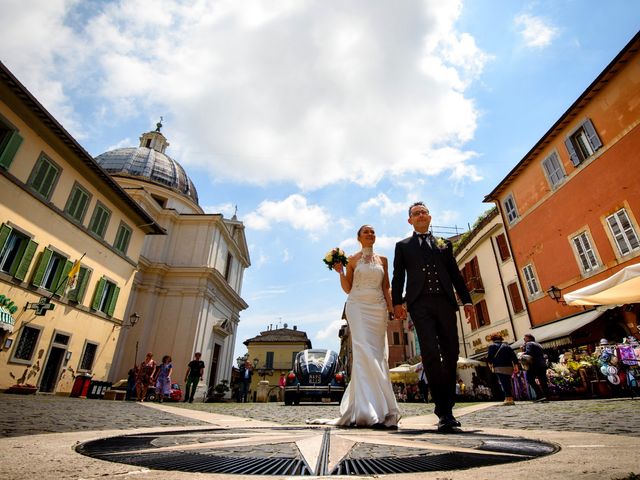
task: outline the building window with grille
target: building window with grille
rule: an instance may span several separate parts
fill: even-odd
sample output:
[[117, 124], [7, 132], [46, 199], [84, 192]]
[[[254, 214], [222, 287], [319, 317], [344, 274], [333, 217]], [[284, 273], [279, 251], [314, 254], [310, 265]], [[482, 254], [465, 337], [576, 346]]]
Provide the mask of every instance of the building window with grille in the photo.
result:
[[88, 191], [77, 183], [76, 182], [70, 194], [65, 207], [65, 213], [78, 222], [82, 223], [84, 219], [91, 196]]
[[530, 296], [534, 296], [540, 293], [539, 285], [534, 273], [533, 267], [530, 263], [523, 268], [523, 272], [528, 291]]
[[98, 282], [95, 291], [91, 309], [102, 312], [109, 316], [113, 315], [120, 289], [115, 283], [110, 281], [103, 277]]
[[31, 362], [37, 347], [41, 330], [30, 326], [22, 325], [20, 338], [13, 352], [12, 361], [17, 361], [20, 363]]
[[90, 342], [86, 342], [82, 355], [78, 369], [80, 371], [88, 372], [92, 370], [96, 356], [98, 345], [94, 343]]
[[107, 208], [101, 203], [97, 202], [96, 206], [93, 213], [91, 220], [89, 224], [89, 230], [99, 237], [103, 239], [107, 228], [111, 214], [111, 211]]
[[586, 273], [590, 272], [599, 267], [599, 263], [593, 249], [587, 232], [583, 232], [572, 238], [573, 246], [577, 255], [582, 272]]
[[552, 189], [554, 189], [560, 185], [564, 180], [566, 175], [562, 167], [562, 165], [556, 152], [553, 153], [543, 160], [542, 164], [546, 176], [549, 182]]
[[623, 208], [606, 218], [607, 223], [615, 241], [619, 252], [621, 256], [627, 255], [631, 252], [639, 249], [640, 245], [636, 231], [625, 209]]
[[565, 145], [569, 154], [570, 159], [574, 166], [578, 166], [602, 147], [602, 143], [598, 136], [591, 120], [587, 119], [565, 140]]
[[114, 248], [122, 253], [126, 255], [129, 244], [132, 234], [132, 230], [125, 223], [121, 223], [119, 227], [117, 232], [116, 237], [114, 244]]
[[16, 129], [6, 122], [0, 117], [0, 166], [6, 170], [8, 170], [23, 140], [22, 136], [18, 133]]
[[517, 219], [519, 215], [518, 214], [517, 208], [512, 194], [509, 194], [505, 199], [503, 203], [509, 224], [514, 223]]
[[28, 181], [28, 184], [34, 192], [46, 200], [49, 200], [56, 184], [61, 170], [60, 167], [45, 155], [41, 154], [32, 172]]
[[393, 334], [393, 345], [400, 345], [400, 333], [398, 332], [392, 332]]
[[19, 280], [24, 280], [36, 251], [38, 244], [32, 240], [29, 236], [6, 224], [2, 224], [0, 228], [0, 271], [8, 274]]

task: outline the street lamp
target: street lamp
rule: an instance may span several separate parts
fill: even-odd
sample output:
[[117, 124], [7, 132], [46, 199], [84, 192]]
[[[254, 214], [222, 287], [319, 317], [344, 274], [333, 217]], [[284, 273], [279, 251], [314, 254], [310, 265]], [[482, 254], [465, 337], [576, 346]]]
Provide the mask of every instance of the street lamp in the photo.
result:
[[133, 312], [128, 318], [129, 322], [128, 324], [124, 323], [123, 327], [127, 328], [130, 327], [134, 327], [141, 317], [137, 312]]
[[549, 297], [553, 300], [559, 303], [565, 303], [561, 300], [562, 298], [561, 289], [555, 286], [551, 286], [546, 292]]

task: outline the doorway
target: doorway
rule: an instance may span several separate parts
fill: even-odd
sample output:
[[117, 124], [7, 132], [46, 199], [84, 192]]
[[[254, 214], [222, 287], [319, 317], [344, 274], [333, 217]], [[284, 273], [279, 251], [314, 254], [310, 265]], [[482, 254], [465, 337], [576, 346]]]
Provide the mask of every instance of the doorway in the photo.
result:
[[208, 386], [211, 390], [217, 383], [217, 370], [221, 346], [218, 344], [214, 344], [214, 348], [211, 360], [211, 364], [209, 376], [209, 381]]
[[70, 336], [65, 334], [56, 332], [53, 339], [47, 360], [44, 367], [40, 380], [39, 387], [39, 392], [48, 393], [54, 392], [62, 365], [65, 357], [70, 338]]

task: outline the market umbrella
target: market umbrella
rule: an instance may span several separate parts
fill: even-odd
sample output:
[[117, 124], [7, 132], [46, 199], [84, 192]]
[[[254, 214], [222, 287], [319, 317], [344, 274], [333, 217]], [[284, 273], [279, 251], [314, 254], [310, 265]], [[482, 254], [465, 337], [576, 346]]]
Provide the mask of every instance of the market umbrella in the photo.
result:
[[419, 363], [415, 365], [402, 364], [389, 370], [390, 374], [390, 378], [392, 382], [402, 382], [406, 383], [417, 382], [418, 376], [416, 369], [420, 365]]
[[604, 280], [563, 295], [565, 302], [569, 305], [620, 305], [634, 303], [640, 303], [640, 263], [624, 268], [608, 278]]
[[457, 366], [457, 368], [461, 369], [478, 367], [482, 367], [486, 366], [486, 363], [481, 361], [471, 359], [463, 357], [458, 357]]

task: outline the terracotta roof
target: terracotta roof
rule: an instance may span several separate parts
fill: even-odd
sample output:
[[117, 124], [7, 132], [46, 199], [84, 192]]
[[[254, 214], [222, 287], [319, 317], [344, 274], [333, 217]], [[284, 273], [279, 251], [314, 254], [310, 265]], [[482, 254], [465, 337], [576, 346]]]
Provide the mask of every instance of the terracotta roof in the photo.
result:
[[258, 336], [248, 339], [243, 342], [247, 346], [251, 343], [295, 343], [304, 342], [308, 344], [308, 348], [311, 348], [311, 342], [308, 338], [306, 332], [285, 328], [280, 328], [260, 332]]

